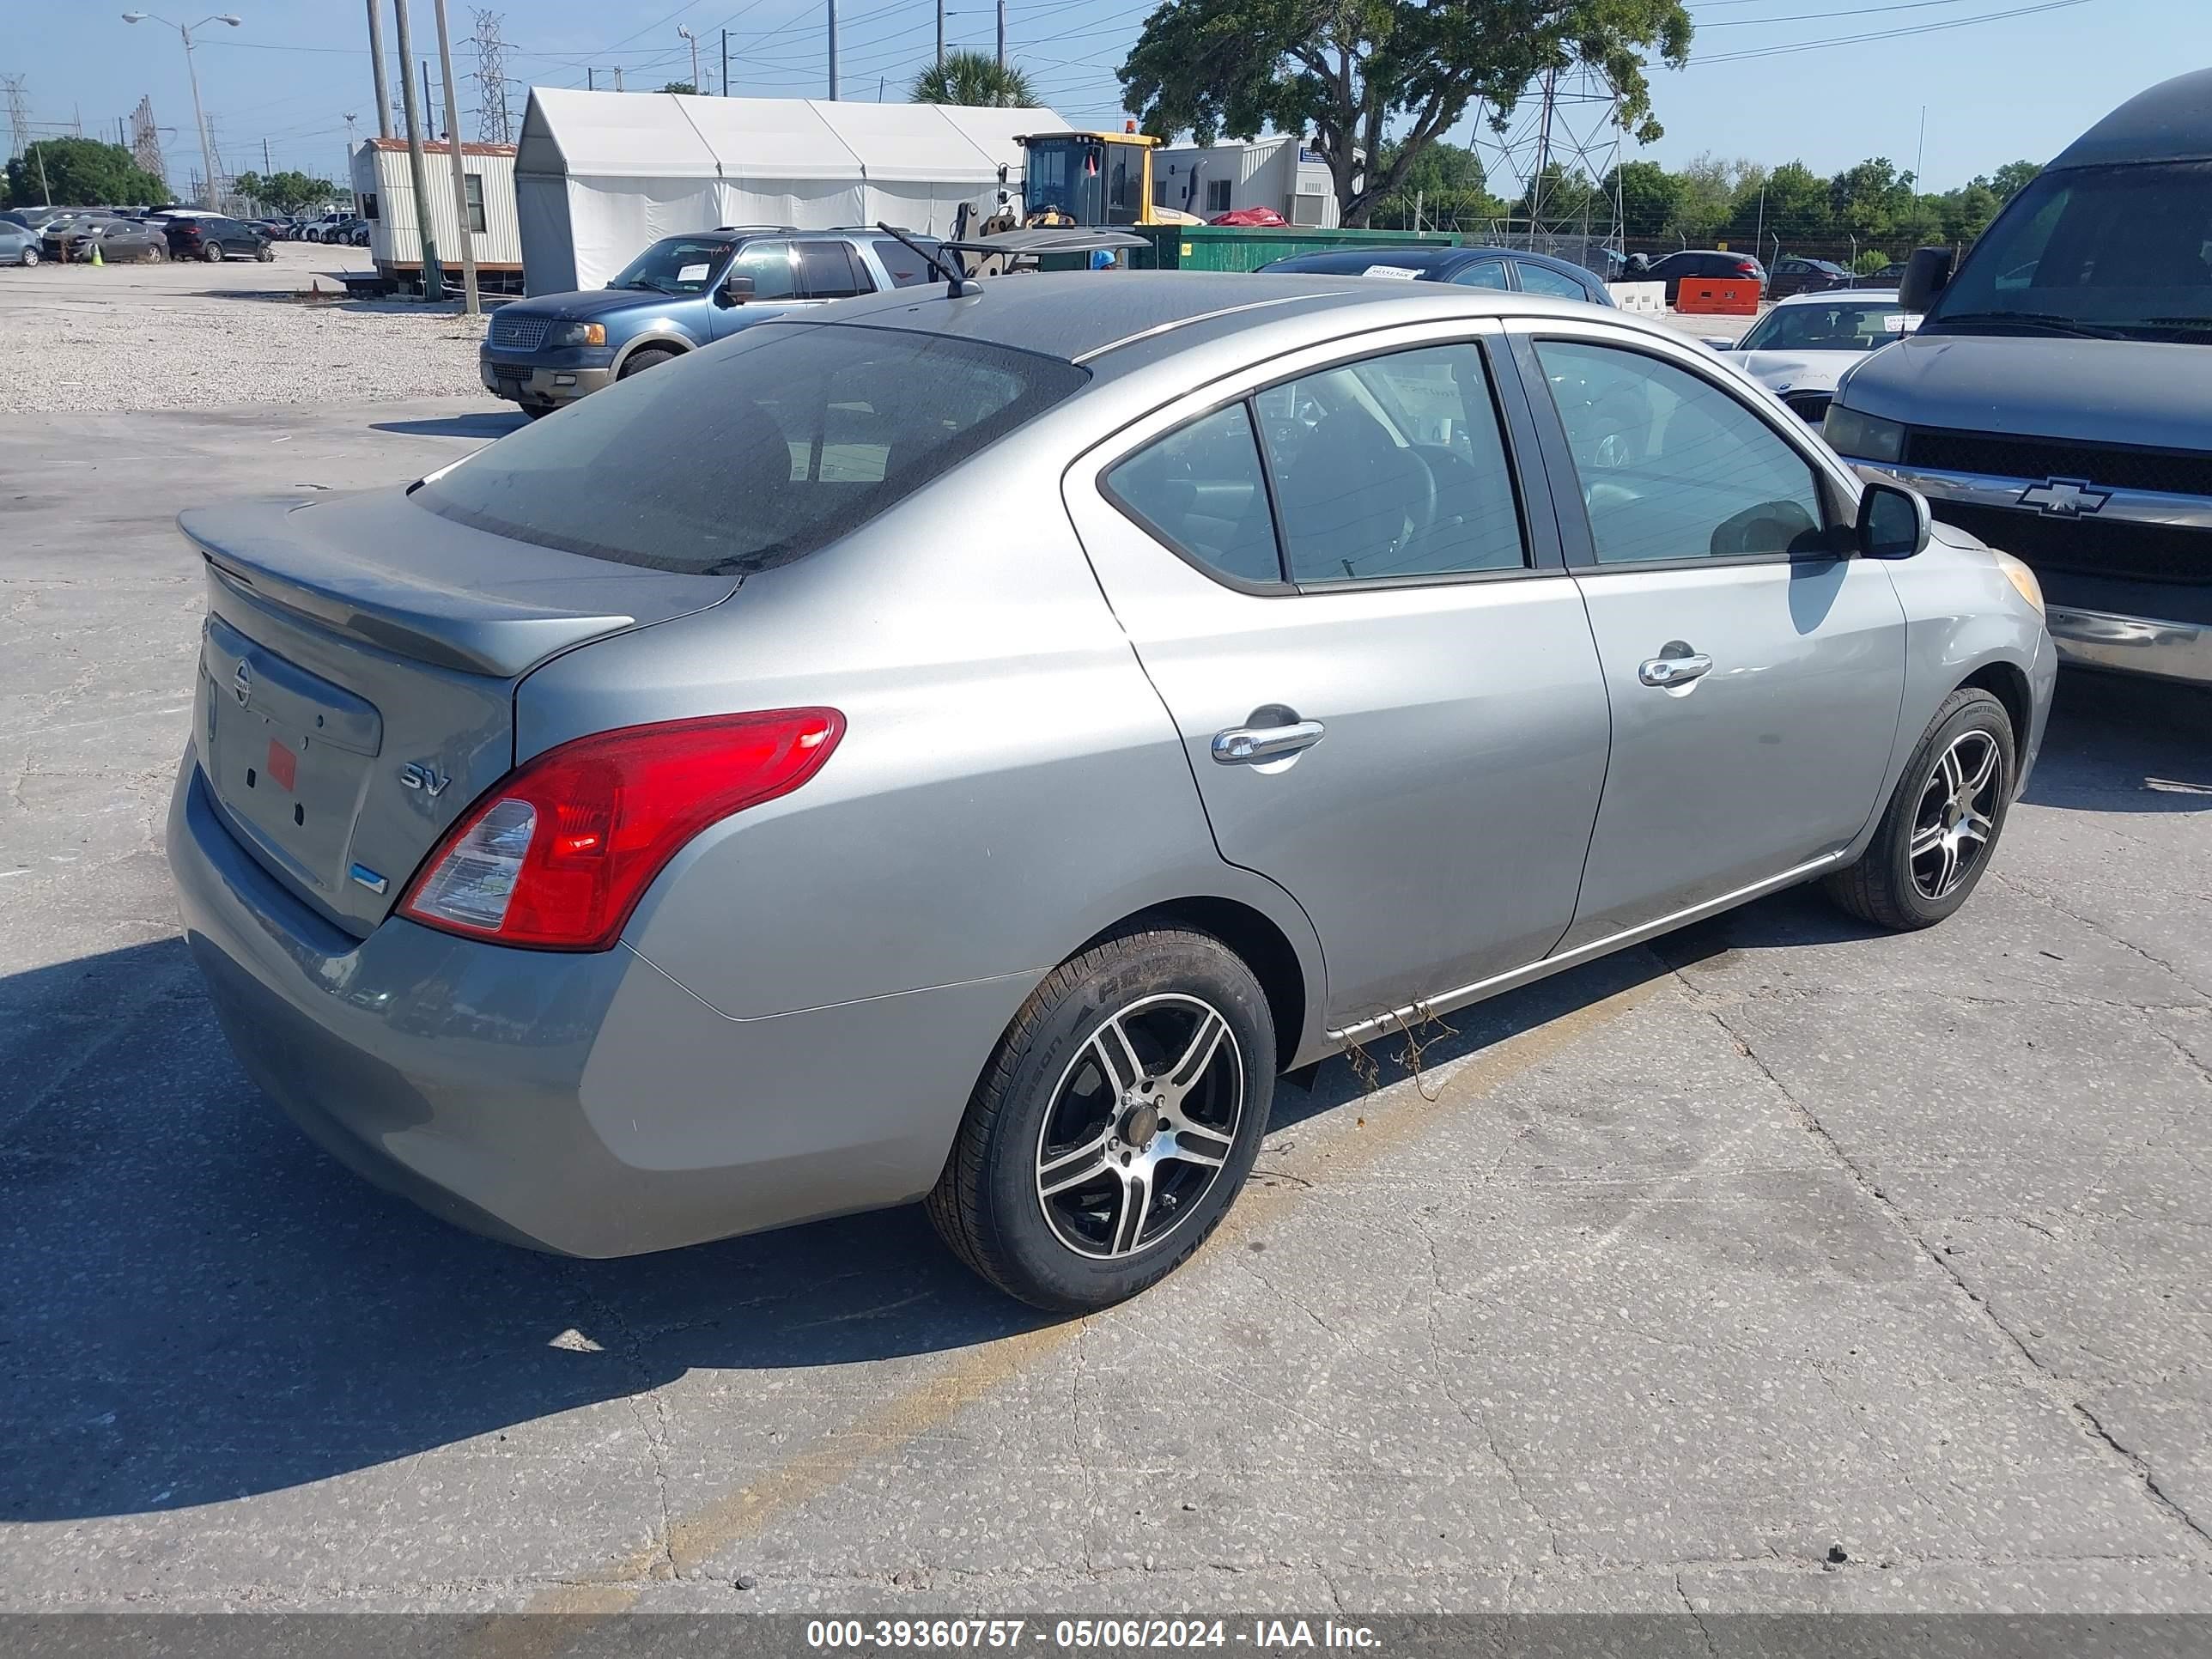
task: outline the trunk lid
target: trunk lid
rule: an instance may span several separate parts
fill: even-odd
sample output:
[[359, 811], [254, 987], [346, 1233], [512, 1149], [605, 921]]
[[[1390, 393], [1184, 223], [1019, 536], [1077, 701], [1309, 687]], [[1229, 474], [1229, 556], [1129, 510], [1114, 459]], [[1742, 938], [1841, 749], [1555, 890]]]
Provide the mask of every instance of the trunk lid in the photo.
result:
[[195, 698], [195, 739], [200, 766], [231, 830], [259, 864], [331, 922], [363, 938], [384, 919], [426, 853], [475, 798], [513, 768], [514, 687], [539, 662], [583, 642], [703, 609], [734, 592], [736, 578], [674, 575], [518, 542], [452, 522], [391, 489], [358, 495], [250, 503], [184, 513], [179, 526], [204, 553], [210, 594]]

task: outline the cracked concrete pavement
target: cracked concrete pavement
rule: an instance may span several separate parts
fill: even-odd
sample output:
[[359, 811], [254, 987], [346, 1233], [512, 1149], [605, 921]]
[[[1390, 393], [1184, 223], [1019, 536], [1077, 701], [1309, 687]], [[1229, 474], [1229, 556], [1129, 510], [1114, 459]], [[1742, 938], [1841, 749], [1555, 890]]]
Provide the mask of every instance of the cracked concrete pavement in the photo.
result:
[[1216, 1243], [1167, 1287], [1104, 1316], [1054, 1324], [1000, 1302], [951, 1264], [912, 1212], [866, 1217], [638, 1261], [554, 1261], [459, 1235], [346, 1176], [254, 1097], [217, 1037], [179, 940], [159, 847], [163, 807], [186, 725], [199, 577], [169, 520], [178, 507], [242, 492], [403, 480], [514, 424], [489, 404], [448, 401], [0, 418], [0, 1608], [392, 1607], [1152, 1611], [1299, 1607], [1368, 1611], [2212, 1610], [2212, 701], [2175, 689], [2066, 678], [2047, 751], [1990, 879], [1950, 924], [1910, 939], [1872, 935], [1797, 892], [1452, 1018], [1413, 1081], [1378, 1043], [1385, 1086], [1367, 1095], [1342, 1061], [1283, 1091], [1259, 1175]]

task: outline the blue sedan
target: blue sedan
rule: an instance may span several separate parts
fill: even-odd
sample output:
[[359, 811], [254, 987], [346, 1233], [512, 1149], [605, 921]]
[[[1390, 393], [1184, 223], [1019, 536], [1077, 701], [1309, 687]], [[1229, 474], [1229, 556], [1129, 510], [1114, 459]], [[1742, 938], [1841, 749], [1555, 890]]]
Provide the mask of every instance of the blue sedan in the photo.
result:
[[1342, 276], [1371, 276], [1538, 294], [1577, 300], [1610, 307], [1616, 304], [1601, 278], [1588, 269], [1548, 256], [1516, 250], [1423, 246], [1380, 246], [1371, 245], [1291, 255], [1260, 267], [1262, 271]]

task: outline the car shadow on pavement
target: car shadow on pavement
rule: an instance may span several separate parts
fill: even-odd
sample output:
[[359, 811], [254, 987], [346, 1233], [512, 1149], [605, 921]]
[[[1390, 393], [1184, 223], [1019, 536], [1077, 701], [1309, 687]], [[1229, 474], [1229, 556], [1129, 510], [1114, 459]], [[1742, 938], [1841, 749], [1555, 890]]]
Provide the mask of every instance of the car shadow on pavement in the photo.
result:
[[498, 411], [478, 411], [436, 418], [370, 422], [368, 430], [409, 435], [493, 440], [523, 428], [531, 422], [519, 410], [508, 409]]
[[[183, 942], [174, 937], [0, 977], [0, 1522], [63, 1520], [172, 1510], [297, 1486], [572, 1412], [619, 1403], [696, 1372], [731, 1372], [738, 1404], [750, 1372], [822, 1370], [951, 1352], [1051, 1322], [994, 1293], [957, 1265], [914, 1208], [831, 1221], [649, 1257], [584, 1262], [541, 1255], [461, 1233], [357, 1180], [294, 1130], [244, 1079], [217, 1031]], [[1423, 1037], [1423, 1069], [1449, 1065], [1617, 992], [1733, 951], [1784, 950], [1867, 936], [1813, 890], [1798, 889], [1450, 1015]], [[2207, 750], [2173, 689], [2068, 684], [2032, 794], [2110, 791], [2110, 810], [2172, 810], [2139, 786], [2146, 775], [2204, 781]], [[1373, 1084], [1343, 1058], [1278, 1088], [1271, 1136], [1364, 1099]], [[1402, 1034], [1369, 1044], [1384, 1087], [1404, 1078]]]
[[2212, 811], [2212, 689], [2069, 669], [2059, 678], [2042, 758], [2022, 799], [2029, 804], [2093, 811], [2147, 814]]

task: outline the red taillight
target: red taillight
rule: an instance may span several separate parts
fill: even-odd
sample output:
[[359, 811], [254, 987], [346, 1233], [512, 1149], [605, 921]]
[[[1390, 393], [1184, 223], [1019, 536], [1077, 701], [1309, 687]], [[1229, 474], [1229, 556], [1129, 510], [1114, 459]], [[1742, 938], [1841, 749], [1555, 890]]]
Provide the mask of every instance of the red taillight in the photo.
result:
[[1747, 261], [1739, 263], [1737, 269], [1738, 275], [1744, 277], [1755, 278], [1759, 274], [1759, 267]]
[[615, 943], [639, 899], [669, 860], [700, 831], [724, 817], [792, 792], [818, 771], [844, 732], [843, 717], [835, 709], [814, 708], [692, 720], [626, 728], [569, 742], [537, 757], [486, 792], [441, 840], [404, 894], [399, 911], [411, 920], [446, 931], [535, 949], [603, 950]]

